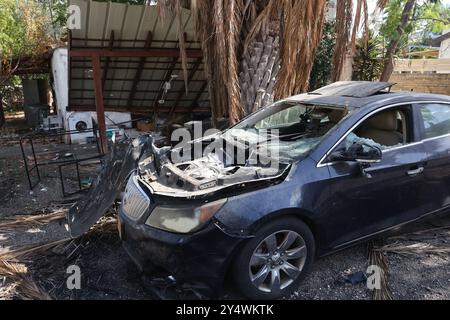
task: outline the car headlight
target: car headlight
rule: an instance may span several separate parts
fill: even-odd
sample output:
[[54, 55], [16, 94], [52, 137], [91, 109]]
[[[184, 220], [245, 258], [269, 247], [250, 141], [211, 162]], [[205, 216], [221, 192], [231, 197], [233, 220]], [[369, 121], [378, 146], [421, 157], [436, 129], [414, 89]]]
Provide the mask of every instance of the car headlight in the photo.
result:
[[218, 201], [212, 202], [199, 207], [193, 206], [157, 206], [153, 211], [147, 220], [146, 224], [155, 228], [178, 233], [191, 233], [198, 230], [208, 222], [223, 206], [227, 202], [226, 198]]

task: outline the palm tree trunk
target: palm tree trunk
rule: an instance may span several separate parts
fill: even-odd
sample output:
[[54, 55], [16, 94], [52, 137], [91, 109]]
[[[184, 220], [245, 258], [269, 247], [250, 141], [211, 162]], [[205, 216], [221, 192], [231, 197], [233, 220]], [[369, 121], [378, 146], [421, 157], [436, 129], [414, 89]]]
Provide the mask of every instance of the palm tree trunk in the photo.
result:
[[397, 50], [399, 44], [407, 26], [408, 26], [412, 15], [416, 0], [408, 0], [406, 3], [403, 11], [401, 20], [394, 37], [391, 40], [388, 46], [386, 54], [384, 60], [384, 66], [380, 81], [389, 81], [394, 69], [394, 56]]
[[277, 24], [272, 23], [267, 25], [261, 30], [259, 35], [252, 42], [245, 51], [241, 60], [241, 70], [239, 78], [242, 102], [244, 107], [244, 115], [247, 115], [274, 102], [274, 89], [278, 73], [280, 69], [280, 59], [279, 52], [280, 48], [279, 39], [279, 33]]
[[336, 19], [336, 43], [333, 55], [333, 59], [332, 80], [334, 82], [342, 80], [343, 70], [347, 60], [347, 66], [348, 64], [348, 56], [349, 41], [351, 34], [351, 28], [353, 12], [353, 0], [337, 0]]
[[[352, 81], [354, 60], [356, 52], [356, 39], [361, 23], [363, 17], [364, 19], [364, 36], [367, 41], [369, 29], [368, 22], [368, 7], [367, 0], [357, 0], [356, 13], [353, 20], [353, 0], [338, 0], [337, 5], [337, 22], [336, 33], [337, 43], [333, 58], [333, 81]], [[354, 27], [350, 31], [352, 22]]]

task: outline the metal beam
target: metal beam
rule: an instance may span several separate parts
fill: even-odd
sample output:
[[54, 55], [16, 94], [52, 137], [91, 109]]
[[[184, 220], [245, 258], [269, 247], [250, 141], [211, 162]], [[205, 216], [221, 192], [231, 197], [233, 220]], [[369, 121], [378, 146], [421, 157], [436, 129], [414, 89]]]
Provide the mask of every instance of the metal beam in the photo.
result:
[[[71, 90], [72, 84], [72, 59], [69, 54], [68, 57], [68, 75], [67, 79], [68, 93], [68, 103], [70, 107], [70, 101], [72, 94]], [[72, 30], [70, 29], [68, 29], [68, 52], [71, 52], [72, 44]]]
[[[128, 99], [126, 98], [116, 98], [112, 97], [104, 96], [104, 101], [128, 101]], [[95, 97], [72, 97], [72, 101], [78, 101], [95, 100]], [[145, 102], [151, 102], [155, 100], [150, 98], [146, 99], [142, 98], [143, 99], [134, 99], [134, 101]], [[173, 99], [164, 99], [166, 103], [167, 102], [174, 102], [177, 100]], [[180, 99], [181, 102], [190, 102], [193, 100], [187, 99]], [[204, 101], [200, 100], [198, 101], [202, 101], [203, 102]]]
[[[69, 52], [71, 57], [91, 57], [95, 56], [106, 57], [144, 57], [177, 58], [181, 55], [179, 49], [146, 49], [142, 48], [128, 49], [120, 49], [115, 49], [110, 50], [106, 49], [73, 49]], [[198, 58], [202, 57], [202, 51], [198, 49], [187, 49], [186, 54], [188, 58]]]
[[[136, 70], [138, 66], [134, 67], [127, 67], [113, 66], [109, 65], [109, 70], [127, 70], [125, 71], [132, 70]], [[167, 68], [159, 67], [143, 67], [142, 70], [159, 71], [165, 71], [169, 70]], [[83, 66], [72, 66], [72, 69], [83, 70], [85, 70], [90, 69]], [[174, 68], [173, 71], [183, 71], [183, 69], [181, 68]], [[200, 68], [196, 71], [203, 71], [205, 70]], [[132, 63], [139, 63], [136, 61], [134, 62], [129, 62]], [[193, 69], [188, 69], [189, 72]], [[116, 64], [122, 62], [116, 62]], [[44, 69], [47, 71], [48, 73], [48, 69]], [[148, 63], [150, 62], [145, 62]]]
[[174, 58], [165, 75], [160, 87], [159, 92], [155, 97], [153, 104], [153, 109], [155, 117], [155, 121], [156, 121], [156, 117], [159, 110], [158, 111], [159, 101], [161, 100], [164, 93], [164, 86], [171, 78], [173, 71], [173, 70], [178, 62], [178, 57]]
[[99, 130], [100, 142], [101, 154], [107, 154], [108, 150], [106, 131], [105, 112], [103, 96], [103, 91], [101, 75], [101, 70], [100, 57], [97, 55], [92, 56], [93, 75], [95, 94], [95, 110], [97, 114], [97, 121]]
[[[142, 75], [146, 60], [146, 57], [142, 57], [139, 62], [136, 72], [135, 77], [132, 84], [131, 89], [130, 95], [129, 95], [127, 103], [128, 106], [131, 106], [136, 93], [137, 87], [140, 81]], [[148, 31], [147, 38], [144, 47], [146, 49], [150, 48], [153, 40], [152, 32]]]
[[[104, 92], [113, 93], [129, 93], [130, 91], [131, 90], [121, 89], [107, 89], [109, 90], [104, 90]], [[94, 92], [94, 89], [89, 89], [75, 88], [70, 89], [74, 92]], [[136, 93], [159, 93], [159, 90], [136, 90]], [[195, 90], [190, 90], [189, 93], [198, 93], [201, 91]], [[172, 93], [181, 92], [179, 91], [172, 91]]]
[[[105, 39], [99, 38], [87, 38], [73, 37], [74, 42], [75, 41], [92, 42], [100, 42], [104, 40]], [[152, 42], [157, 43], [169, 44], [168, 43], [174, 44], [178, 44], [180, 40], [171, 40], [165, 39], [163, 40], [155, 40]], [[145, 43], [146, 40], [134, 39], [121, 39], [121, 42], [128, 43], [134, 43], [132, 44], [139, 43]], [[200, 44], [200, 42], [196, 41], [188, 40], [187, 39], [186, 44]], [[74, 46], [75, 49], [78, 46]]]
[[[104, 90], [106, 80], [107, 78], [107, 74], [108, 72], [111, 59], [110, 57], [107, 57], [104, 67], [103, 71], [102, 82], [102, 87]], [[109, 42], [109, 48], [110, 50], [113, 48], [114, 40], [115, 37], [114, 30], [111, 30]]]
[[[109, 78], [106, 80], [117, 81], [133, 81], [133, 79], [123, 78]], [[94, 80], [92, 78], [82, 77], [74, 77], [71, 79], [76, 80], [90, 81]], [[141, 82], [156, 82], [160, 83], [162, 81], [158, 79], [142, 79]], [[205, 81], [203, 80], [193, 80], [190, 82], [199, 82], [203, 83]], [[172, 84], [174, 82], [184, 82], [184, 80], [172, 80]], [[169, 71], [172, 69], [166, 69]]]
[[207, 81], [205, 81], [202, 86], [197, 95], [193, 101], [193, 102], [190, 108], [191, 108], [191, 110], [195, 108], [196, 105], [198, 105], [198, 102], [205, 91], [207, 87], [208, 84]]
[[[104, 106], [104, 110], [108, 112], [130, 112], [138, 114], [152, 114], [153, 112], [151, 106], [134, 107], [116, 106]], [[175, 113], [210, 113], [210, 107], [192, 107], [194, 108], [186, 107], [180, 107], [176, 108]], [[96, 105], [71, 105], [68, 111], [74, 111], [87, 112], [96, 111]], [[170, 112], [169, 108], [162, 108], [158, 111], [161, 113], [166, 113]]]
[[188, 91], [189, 85], [195, 75], [200, 67], [202, 62], [202, 58], [198, 58], [188, 76], [188, 78], [186, 82], [187, 88], [186, 86], [185, 91], [180, 91], [177, 96], [176, 101], [169, 114], [169, 116], [173, 114], [181, 99], [186, 93]]

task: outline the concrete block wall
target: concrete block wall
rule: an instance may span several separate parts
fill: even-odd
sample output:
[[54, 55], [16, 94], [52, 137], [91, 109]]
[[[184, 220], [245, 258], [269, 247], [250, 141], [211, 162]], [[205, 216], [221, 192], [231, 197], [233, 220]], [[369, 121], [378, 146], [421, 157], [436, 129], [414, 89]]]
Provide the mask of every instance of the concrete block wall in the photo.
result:
[[409, 91], [430, 93], [450, 95], [450, 74], [416, 74], [412, 73], [410, 74], [405, 73], [401, 74], [393, 74], [389, 82], [394, 82], [399, 83], [393, 87], [393, 90], [402, 91]]

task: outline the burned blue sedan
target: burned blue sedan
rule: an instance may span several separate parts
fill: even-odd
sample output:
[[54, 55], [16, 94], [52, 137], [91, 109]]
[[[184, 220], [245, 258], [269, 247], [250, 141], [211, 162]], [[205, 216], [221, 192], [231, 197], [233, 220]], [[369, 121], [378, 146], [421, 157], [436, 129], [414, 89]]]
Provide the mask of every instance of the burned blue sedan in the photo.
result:
[[151, 143], [148, 149], [140, 154], [134, 170], [128, 180], [120, 208], [120, 233], [125, 249], [140, 268], [149, 274], [167, 274], [175, 283], [208, 288], [210, 293], [219, 293], [225, 278], [229, 278], [246, 297], [253, 299], [275, 299], [286, 295], [297, 288], [317, 258], [372, 238], [405, 224], [448, 209], [450, 205], [450, 97], [437, 95], [391, 91], [392, 83], [364, 82], [339, 82], [313, 92], [288, 98], [256, 112], [228, 130], [195, 140], [180, 147], [158, 149]]

